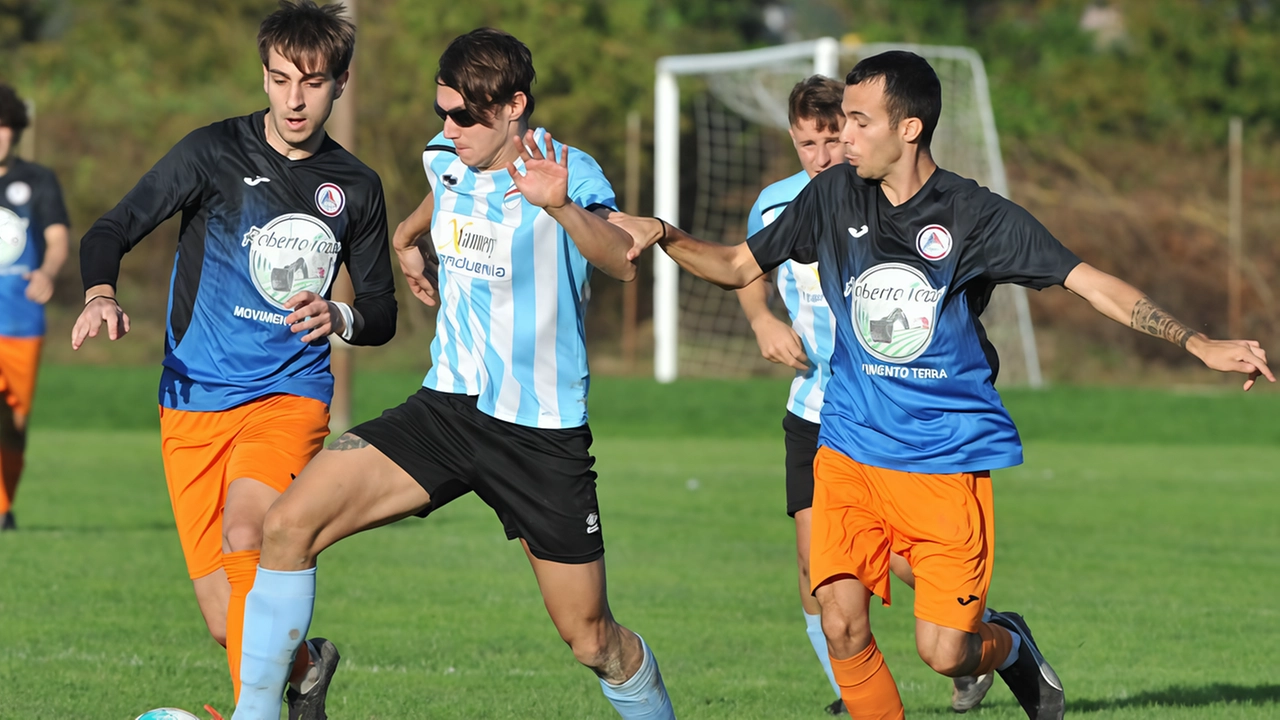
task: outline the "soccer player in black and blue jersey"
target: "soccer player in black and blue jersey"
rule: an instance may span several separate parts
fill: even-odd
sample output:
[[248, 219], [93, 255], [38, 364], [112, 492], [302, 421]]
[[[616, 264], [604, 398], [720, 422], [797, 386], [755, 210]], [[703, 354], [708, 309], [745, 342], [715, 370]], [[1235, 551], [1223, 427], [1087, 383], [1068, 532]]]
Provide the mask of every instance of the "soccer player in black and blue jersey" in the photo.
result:
[[[115, 294], [122, 256], [171, 215], [182, 213], [182, 226], [172, 275], [159, 402], [165, 471], [182, 548], [199, 605], [212, 636], [226, 646], [236, 696], [245, 598], [255, 581], [265, 512], [321, 447], [328, 433], [328, 406], [333, 392], [328, 335], [335, 334], [356, 345], [380, 345], [394, 336], [396, 309], [383, 194], [379, 176], [326, 135], [324, 124], [347, 82], [356, 31], [339, 4], [320, 7], [309, 0], [286, 2], [263, 22], [258, 38], [268, 109], [194, 130], [157, 163], [125, 198], [91, 227], [81, 244], [85, 307], [73, 330], [73, 348], [98, 333], [104, 322], [113, 341], [129, 330], [129, 320]], [[325, 689], [338, 659], [332, 644], [315, 638], [298, 657], [290, 690], [290, 718], [322, 718]], [[327, 299], [340, 264], [348, 268], [355, 291], [353, 306]]]
[[890, 720], [905, 716], [898, 690], [871, 633], [867, 608], [872, 594], [889, 603], [889, 557], [894, 551], [909, 560], [916, 576], [916, 645], [921, 658], [938, 673], [952, 677], [998, 671], [1032, 720], [1058, 720], [1065, 712], [1064, 688], [1020, 615], [986, 608], [994, 551], [994, 519], [990, 470], [1021, 463], [1021, 441], [993, 386], [999, 362], [978, 321], [995, 285], [1013, 282], [1037, 289], [1061, 284], [1115, 321], [1181, 346], [1214, 370], [1246, 374], [1245, 391], [1260, 377], [1275, 380], [1257, 341], [1215, 341], [1179, 322], [1131, 285], [1080, 261], [1021, 207], [935, 165], [928, 148], [941, 111], [941, 84], [926, 60], [912, 53], [896, 51], [864, 59], [847, 76], [842, 108], [846, 121], [842, 136], [851, 165], [837, 165], [816, 176], [774, 222], [737, 247], [703, 242], [657, 220], [614, 217], [637, 240], [633, 255], [658, 242], [685, 269], [722, 287], [742, 287], [788, 259], [822, 266], [821, 288], [836, 318], [836, 341], [816, 454], [810, 575], [840, 692], [852, 717]]

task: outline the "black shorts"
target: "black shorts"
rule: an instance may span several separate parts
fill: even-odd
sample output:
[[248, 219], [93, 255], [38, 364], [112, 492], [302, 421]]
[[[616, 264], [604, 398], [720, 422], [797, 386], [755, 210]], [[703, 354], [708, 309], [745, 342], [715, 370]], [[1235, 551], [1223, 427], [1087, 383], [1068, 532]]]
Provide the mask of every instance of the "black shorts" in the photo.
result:
[[787, 514], [793, 518], [797, 512], [812, 507], [814, 490], [813, 463], [818, 447], [818, 439], [820, 424], [808, 421], [788, 411], [782, 421], [785, 437], [786, 459], [786, 492]]
[[531, 428], [500, 420], [478, 411], [475, 398], [422, 388], [399, 406], [385, 411], [380, 417], [354, 427], [348, 432], [370, 443], [416, 480], [429, 494], [432, 502], [418, 515], [423, 517], [472, 490], [497, 513], [509, 539], [524, 538], [535, 558], [573, 564], [589, 563], [603, 556], [604, 550], [593, 467], [595, 458], [588, 453], [593, 438], [588, 426], [569, 429]]

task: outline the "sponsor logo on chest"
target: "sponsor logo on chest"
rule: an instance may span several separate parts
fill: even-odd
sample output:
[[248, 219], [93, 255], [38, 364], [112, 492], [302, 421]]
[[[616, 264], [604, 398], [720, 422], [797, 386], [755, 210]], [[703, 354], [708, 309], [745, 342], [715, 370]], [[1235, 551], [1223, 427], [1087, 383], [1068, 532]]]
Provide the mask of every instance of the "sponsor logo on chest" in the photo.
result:
[[481, 218], [444, 211], [437, 211], [431, 231], [441, 268], [447, 272], [490, 282], [510, 282], [512, 269], [511, 257], [515, 228]]
[[895, 364], [909, 363], [922, 355], [930, 345], [935, 331], [938, 308], [946, 292], [946, 287], [934, 289], [922, 271], [901, 263], [887, 263], [872, 267], [847, 283], [845, 293], [850, 299], [854, 334], [864, 349], [876, 359]]
[[22, 255], [26, 247], [29, 221], [19, 216], [13, 211], [8, 208], [0, 207], [0, 269], [7, 268], [13, 265]]
[[300, 213], [292, 213], [276, 217], [262, 227], [253, 226], [242, 238], [242, 247], [249, 248], [248, 261], [250, 278], [262, 296], [275, 307], [284, 310], [284, 303], [299, 292], [308, 291], [323, 295], [330, 286], [340, 252], [341, 245], [327, 224], [312, 216]]

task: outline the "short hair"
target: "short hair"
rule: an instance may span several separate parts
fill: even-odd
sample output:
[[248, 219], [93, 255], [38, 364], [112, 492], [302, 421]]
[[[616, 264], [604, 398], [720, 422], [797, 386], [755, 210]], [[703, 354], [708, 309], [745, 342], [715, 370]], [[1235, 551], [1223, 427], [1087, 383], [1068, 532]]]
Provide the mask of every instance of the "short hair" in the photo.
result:
[[336, 79], [349, 69], [354, 52], [356, 28], [353, 22], [344, 15], [346, 8], [342, 3], [319, 6], [312, 0], [280, 0], [278, 9], [262, 21], [258, 36], [258, 48], [263, 65], [267, 67], [271, 50], [275, 50], [305, 73], [330, 72]]
[[883, 78], [885, 103], [891, 124], [894, 128], [904, 119], [913, 117], [921, 120], [923, 127], [918, 142], [924, 149], [929, 147], [940, 116], [942, 103], [940, 82], [934, 70], [925, 59], [914, 53], [906, 51], [889, 51], [860, 60], [846, 77], [846, 85], [856, 85], [879, 78]]
[[797, 126], [801, 120], [814, 120], [819, 131], [840, 132], [843, 115], [841, 108], [844, 85], [838, 81], [819, 75], [814, 75], [796, 84], [790, 94], [788, 101], [788, 119], [791, 126]]
[[535, 101], [530, 88], [536, 79], [531, 52], [523, 42], [503, 31], [487, 27], [477, 29], [453, 39], [440, 58], [436, 82], [460, 92], [468, 110], [479, 118], [490, 118], [496, 108], [511, 101], [517, 93], [523, 93], [528, 101], [522, 118], [527, 120], [533, 113]]
[[18, 95], [14, 88], [6, 84], [0, 84], [0, 127], [9, 127], [17, 137], [29, 126], [29, 117], [26, 105]]

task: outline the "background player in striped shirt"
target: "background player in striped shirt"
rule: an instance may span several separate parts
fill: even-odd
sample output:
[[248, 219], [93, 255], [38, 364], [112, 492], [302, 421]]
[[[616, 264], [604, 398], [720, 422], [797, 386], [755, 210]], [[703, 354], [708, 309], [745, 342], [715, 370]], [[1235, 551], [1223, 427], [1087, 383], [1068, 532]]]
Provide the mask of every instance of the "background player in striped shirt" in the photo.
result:
[[661, 222], [618, 217], [638, 241], [633, 256], [657, 241], [688, 271], [724, 287], [741, 287], [787, 259], [822, 263], [822, 290], [838, 320], [832, 379], [827, 388], [815, 473], [814, 519], [811, 542], [811, 576], [842, 697], [854, 717], [890, 720], [905, 717], [899, 693], [871, 632], [868, 607], [872, 594], [889, 603], [889, 554], [897, 551], [910, 561], [916, 576], [916, 644], [920, 657], [937, 672], [953, 677], [997, 670], [1032, 720], [1058, 720], [1066, 712], [1063, 686], [1020, 615], [986, 608], [994, 557], [994, 512], [990, 470], [1020, 464], [1023, 452], [1016, 430], [993, 386], [999, 362], [978, 321], [995, 284], [1012, 282], [1038, 289], [1060, 283], [1115, 321], [1182, 346], [1212, 369], [1246, 374], [1245, 391], [1260, 377], [1275, 381], [1257, 341], [1214, 341], [1173, 318], [1133, 286], [1081, 262], [1021, 207], [935, 165], [928, 148], [941, 111], [941, 85], [929, 64], [914, 53], [895, 51], [863, 59], [848, 75], [842, 107], [847, 121], [842, 136], [852, 165], [837, 165], [813, 179], [776, 221], [737, 247], [703, 242]]
[[[822, 630], [819, 604], [812, 594], [809, 571], [811, 522], [814, 490], [813, 462], [817, 449], [824, 390], [831, 374], [830, 360], [835, 340], [835, 321], [821, 288], [818, 263], [803, 264], [789, 259], [775, 269], [776, 287], [790, 316], [790, 325], [778, 319], [769, 307], [770, 291], [767, 275], [736, 291], [765, 359], [796, 368], [783, 421], [786, 452], [786, 511], [795, 521], [800, 594], [808, 638], [837, 697], [825, 710], [832, 715], [845, 711], [830, 662], [826, 639]], [[748, 236], [754, 235], [777, 218], [815, 175], [846, 160], [840, 134], [845, 122], [841, 107], [844, 84], [817, 74], [795, 85], [788, 99], [789, 132], [803, 170], [765, 188], [750, 210], [747, 227]], [[951, 709], [962, 713], [980, 704], [995, 677], [989, 673], [977, 678], [969, 676], [954, 679]], [[914, 577], [906, 560], [895, 553], [890, 558], [893, 572], [914, 589]]]
[[[261, 569], [247, 605], [242, 694], [235, 720], [275, 720], [290, 656], [309, 627], [314, 603], [316, 556], [349, 535], [411, 515], [425, 516], [472, 490], [496, 512], [509, 539], [520, 539], [554, 624], [578, 660], [597, 674], [604, 694], [623, 718], [663, 720], [674, 716], [656, 661], [641, 637], [615, 622], [607, 600], [601, 523], [587, 420], [588, 371], [584, 327], [589, 275], [594, 267], [627, 282], [637, 271], [627, 257], [631, 237], [603, 219], [616, 204], [612, 188], [592, 158], [527, 125], [534, 109], [532, 56], [524, 43], [501, 31], [482, 28], [455, 39], [443, 53], [437, 75], [436, 108], [445, 130], [428, 144], [422, 156], [431, 192], [394, 235], [401, 266], [418, 298], [439, 306], [431, 369], [421, 389], [401, 405], [343, 435], [313, 461], [267, 514]], [[432, 280], [415, 241], [428, 230], [437, 273]]]
[[[356, 345], [387, 343], [395, 331], [396, 309], [382, 186], [377, 175], [326, 135], [324, 125], [346, 82], [356, 33], [339, 4], [322, 7], [305, 0], [284, 3], [262, 23], [258, 39], [269, 109], [194, 130], [157, 163], [125, 198], [91, 227], [81, 243], [81, 263], [87, 301], [71, 338], [77, 348], [105, 323], [113, 340], [127, 332], [129, 321], [114, 294], [122, 256], [171, 215], [182, 212], [182, 227], [172, 278], [160, 395], [162, 454], [179, 537], [199, 605], [212, 636], [225, 645], [236, 694], [245, 597], [255, 578], [265, 512], [325, 441], [333, 386], [328, 335], [335, 334]], [[290, 690], [290, 718], [323, 718], [324, 693], [338, 657], [332, 645], [317, 640], [299, 655]], [[353, 307], [327, 300], [339, 265], [348, 267], [356, 295]]]
[[16, 148], [29, 120], [25, 104], [9, 85], [0, 85], [0, 532], [17, 528], [12, 508], [24, 464], [27, 422], [30, 416], [45, 325], [44, 305], [53, 295], [54, 281], [67, 256], [69, 220], [58, 182], [50, 170], [17, 157]]

